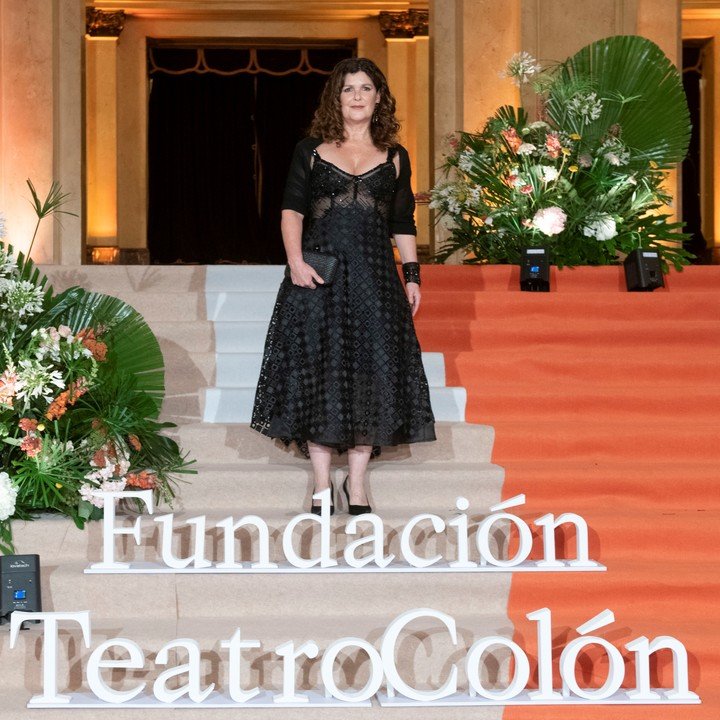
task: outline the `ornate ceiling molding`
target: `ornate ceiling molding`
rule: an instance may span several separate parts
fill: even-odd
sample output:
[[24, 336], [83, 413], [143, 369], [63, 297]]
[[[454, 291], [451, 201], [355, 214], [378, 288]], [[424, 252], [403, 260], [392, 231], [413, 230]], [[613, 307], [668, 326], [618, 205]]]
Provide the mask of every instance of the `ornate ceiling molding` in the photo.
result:
[[429, 11], [420, 9], [411, 9], [409, 12], [410, 20], [413, 27], [414, 36], [428, 36], [429, 32]]
[[383, 34], [386, 39], [404, 39], [414, 37], [413, 26], [410, 20], [409, 12], [380, 12], [379, 17], [380, 28]]
[[126, 15], [139, 18], [203, 20], [348, 20], [376, 17], [382, 12], [406, 12], [429, 7], [427, 1], [419, 0], [86, 0], [86, 6], [107, 11], [124, 11]]
[[119, 37], [123, 29], [125, 20], [125, 14], [122, 10], [116, 11], [104, 11], [96, 8], [86, 7], [86, 34], [92, 37]]
[[413, 9], [406, 12], [380, 12], [379, 19], [381, 30], [386, 39], [406, 39], [418, 36], [428, 36], [429, 12], [426, 10]]
[[720, 19], [720, 0], [683, 0], [682, 5], [682, 20], [716, 20]]

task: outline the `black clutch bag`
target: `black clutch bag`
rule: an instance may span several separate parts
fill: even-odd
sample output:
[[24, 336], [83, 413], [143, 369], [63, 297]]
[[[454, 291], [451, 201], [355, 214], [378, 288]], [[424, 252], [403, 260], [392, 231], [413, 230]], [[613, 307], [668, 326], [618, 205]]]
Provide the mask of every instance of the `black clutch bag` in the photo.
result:
[[[312, 267], [324, 281], [324, 286], [332, 283], [338, 267], [339, 261], [337, 257], [331, 254], [314, 250], [303, 251], [303, 260]], [[288, 264], [285, 270], [285, 277], [288, 278], [292, 275]]]

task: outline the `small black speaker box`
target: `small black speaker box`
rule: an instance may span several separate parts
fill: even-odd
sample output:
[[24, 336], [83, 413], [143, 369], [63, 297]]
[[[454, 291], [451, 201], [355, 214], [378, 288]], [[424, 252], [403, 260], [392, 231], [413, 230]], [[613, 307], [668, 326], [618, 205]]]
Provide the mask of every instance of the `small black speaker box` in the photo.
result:
[[0, 557], [0, 612], [4, 621], [15, 610], [38, 612], [42, 610], [41, 601], [40, 569], [39, 556], [35, 554], [29, 555], [8, 555]]
[[549, 262], [548, 253], [545, 248], [540, 248], [533, 247], [523, 249], [522, 253], [520, 271], [520, 288], [524, 291], [549, 292], [550, 287], [549, 276]]
[[664, 286], [664, 280], [658, 251], [639, 249], [630, 252], [624, 261], [624, 266], [627, 290], [637, 292], [643, 291], [647, 292]]

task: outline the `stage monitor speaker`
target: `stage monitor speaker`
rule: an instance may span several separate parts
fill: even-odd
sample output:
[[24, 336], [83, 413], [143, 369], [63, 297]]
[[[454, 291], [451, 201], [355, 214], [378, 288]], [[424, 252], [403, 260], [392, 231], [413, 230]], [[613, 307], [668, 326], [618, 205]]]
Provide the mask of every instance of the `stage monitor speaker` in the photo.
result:
[[520, 287], [522, 291], [549, 292], [550, 287], [549, 274], [549, 262], [548, 253], [545, 248], [532, 247], [523, 249], [521, 260]]
[[42, 611], [41, 600], [40, 567], [39, 557], [36, 553], [26, 555], [8, 555], [0, 557], [0, 614], [4, 623], [15, 610], [38, 612]]
[[664, 286], [664, 280], [658, 251], [644, 250], [640, 248], [631, 252], [624, 261], [624, 267], [627, 291], [643, 292], [648, 292]]

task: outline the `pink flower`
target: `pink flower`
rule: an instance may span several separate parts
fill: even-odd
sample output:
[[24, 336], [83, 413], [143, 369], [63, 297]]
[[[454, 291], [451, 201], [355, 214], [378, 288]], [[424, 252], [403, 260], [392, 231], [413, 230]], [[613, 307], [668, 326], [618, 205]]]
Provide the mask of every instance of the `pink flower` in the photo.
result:
[[514, 127], [510, 127], [512, 128], [500, 131], [505, 140], [508, 145], [513, 152], [517, 152], [523, 143], [522, 139], [518, 136], [517, 132]]
[[532, 226], [546, 235], [550, 236], [559, 234], [564, 230], [567, 217], [564, 211], [560, 208], [555, 206], [541, 209], [537, 211], [532, 221]]
[[0, 377], [0, 406], [5, 406], [9, 408], [13, 408], [13, 398], [22, 387], [22, 383], [15, 372], [6, 369], [5, 371]]
[[559, 156], [562, 147], [557, 135], [558, 134], [553, 133], [549, 133], [546, 138], [546, 148], [548, 156], [552, 158], [556, 158]]
[[532, 193], [533, 189], [532, 185], [524, 185], [520, 188], [520, 192], [524, 194], [528, 195]]
[[28, 457], [34, 457], [39, 454], [42, 448], [42, 440], [33, 433], [26, 434], [26, 435], [20, 445], [21, 449], [26, 453]]

